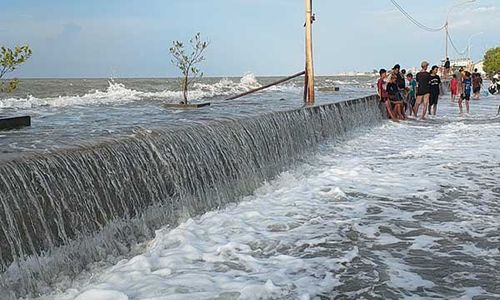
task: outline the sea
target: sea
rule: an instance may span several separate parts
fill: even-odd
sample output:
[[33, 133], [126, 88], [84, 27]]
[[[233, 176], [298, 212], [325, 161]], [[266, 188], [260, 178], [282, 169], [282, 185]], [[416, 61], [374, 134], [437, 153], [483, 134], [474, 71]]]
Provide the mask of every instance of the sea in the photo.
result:
[[[159, 228], [151, 240], [140, 244], [133, 253], [89, 265], [75, 277], [60, 276], [46, 289], [22, 299], [84, 300], [159, 299], [302, 299], [500, 299], [500, 118], [497, 114], [500, 97], [483, 93], [480, 100], [471, 100], [471, 113], [461, 114], [448, 95], [441, 96], [437, 114], [424, 121], [415, 119], [399, 122], [385, 120], [372, 126], [362, 126], [338, 138], [327, 140], [277, 176], [262, 183], [254, 192], [223, 208], [187, 219], [175, 227]], [[161, 128], [200, 124], [214, 118], [223, 120], [302, 108], [303, 82], [297, 80], [239, 100], [227, 101], [227, 97], [271, 82], [278, 78], [260, 78], [250, 74], [240, 78], [208, 78], [194, 85], [191, 95], [194, 102], [212, 102], [211, 107], [190, 111], [166, 109], [162, 104], [179, 102], [181, 94], [174, 79], [109, 79], [25, 80], [16, 93], [0, 98], [0, 115], [32, 115], [33, 127], [0, 132], [0, 162], [94, 144]], [[374, 77], [319, 77], [317, 84], [319, 104], [358, 98], [376, 93]]]
[[[280, 77], [267, 77], [257, 78], [252, 74], [247, 74], [241, 77], [229, 78], [204, 78], [193, 85], [189, 93], [189, 100], [195, 103], [210, 102], [211, 106], [202, 110], [174, 110], [163, 107], [164, 103], [178, 103], [183, 100], [179, 79], [23, 79], [17, 90], [10, 94], [0, 94], [0, 115], [12, 116], [21, 115], [31, 115], [33, 126], [17, 131], [0, 132], [0, 159], [28, 152], [45, 153], [106, 139], [133, 135], [138, 132], [161, 128], [168, 126], [180, 126], [202, 122], [207, 120], [222, 119], [296, 108], [303, 106], [303, 79], [297, 79], [255, 94], [231, 101], [225, 100], [230, 97], [281, 79]], [[318, 93], [322, 94], [317, 103], [325, 103], [346, 100], [374, 93], [375, 77], [364, 76], [360, 77], [319, 77], [317, 81]], [[340, 87], [340, 92], [334, 92], [335, 87]]]

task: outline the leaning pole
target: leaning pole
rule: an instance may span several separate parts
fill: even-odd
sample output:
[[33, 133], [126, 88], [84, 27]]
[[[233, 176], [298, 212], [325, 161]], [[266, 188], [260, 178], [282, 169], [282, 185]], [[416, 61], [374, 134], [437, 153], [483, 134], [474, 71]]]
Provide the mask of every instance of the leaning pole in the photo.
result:
[[307, 104], [314, 104], [315, 100], [314, 81], [313, 55], [312, 38], [312, 24], [313, 20], [312, 13], [312, 0], [305, 0], [305, 15], [306, 19], [305, 26], [305, 56], [306, 60], [305, 89], [305, 99], [304, 99]]

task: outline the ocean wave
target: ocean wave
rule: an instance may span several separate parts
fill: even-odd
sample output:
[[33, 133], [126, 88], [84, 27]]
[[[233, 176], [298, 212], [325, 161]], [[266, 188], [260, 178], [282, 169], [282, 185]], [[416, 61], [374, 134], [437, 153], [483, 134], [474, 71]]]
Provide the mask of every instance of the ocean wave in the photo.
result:
[[327, 79], [326, 78], [325, 83], [337, 85], [352, 85], [357, 86], [362, 85], [366, 85], [371, 83], [371, 81], [367, 81], [361, 82], [355, 79], [349, 80], [339, 80]]
[[[41, 107], [63, 107], [78, 106], [99, 105], [120, 104], [143, 100], [160, 100], [164, 102], [176, 102], [182, 99], [182, 92], [178, 90], [165, 90], [157, 92], [153, 92], [141, 91], [128, 88], [122, 83], [118, 83], [113, 80], [108, 80], [108, 86], [105, 91], [98, 90], [82, 95], [50, 97], [48, 98], [40, 98], [30, 95], [25, 98], [12, 98], [0, 99], [0, 109], [25, 109]], [[214, 84], [195, 83], [189, 93], [189, 98], [194, 101], [206, 98], [210, 98], [238, 94], [261, 86], [253, 74], [245, 74], [239, 81], [235, 82], [229, 79], [225, 78]]]
[[40, 98], [30, 95], [26, 98], [14, 98], [0, 99], [0, 108], [7, 108], [22, 109], [48, 106], [53, 107], [62, 107], [84, 105], [93, 105], [119, 103], [140, 100], [142, 92], [126, 88], [124, 84], [115, 82], [111, 79], [108, 83], [109, 85], [105, 91], [96, 90], [81, 96], [77, 95], [71, 96], [63, 96], [44, 98]]

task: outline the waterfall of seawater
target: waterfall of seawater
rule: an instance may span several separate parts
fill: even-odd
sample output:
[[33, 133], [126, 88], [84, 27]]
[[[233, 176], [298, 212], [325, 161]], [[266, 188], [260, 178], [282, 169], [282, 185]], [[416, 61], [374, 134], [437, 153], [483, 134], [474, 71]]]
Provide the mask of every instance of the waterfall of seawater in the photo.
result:
[[273, 178], [302, 156], [312, 153], [320, 142], [344, 135], [351, 128], [374, 125], [383, 119], [376, 97], [372, 97], [289, 111], [268, 113], [257, 116], [234, 119], [146, 133], [125, 139], [109, 141], [92, 146], [7, 161], [0, 163], [0, 295], [2, 299], [35, 293], [50, 285], [58, 275], [75, 276], [91, 263], [113, 256], [128, 254], [133, 246], [153, 237], [155, 230], [167, 225], [174, 226], [180, 221], [221, 207], [251, 193], [266, 180]]

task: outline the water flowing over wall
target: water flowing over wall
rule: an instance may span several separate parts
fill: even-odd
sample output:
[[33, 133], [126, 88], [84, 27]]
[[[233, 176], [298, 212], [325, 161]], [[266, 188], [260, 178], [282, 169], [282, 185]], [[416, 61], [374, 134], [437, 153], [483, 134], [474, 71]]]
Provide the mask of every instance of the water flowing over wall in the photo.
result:
[[290, 167], [297, 159], [314, 151], [320, 143], [342, 136], [351, 129], [362, 126], [372, 126], [382, 120], [383, 115], [375, 96], [362, 99], [255, 116], [142, 133], [130, 138], [103, 142], [92, 146], [0, 162], [0, 298], [16, 297], [20, 295], [32, 294], [51, 283], [57, 275], [74, 276], [83, 270], [89, 263], [129, 253], [134, 245], [152, 238], [155, 230], [167, 225], [174, 226], [189, 217], [222, 207], [251, 193], [260, 185]]

